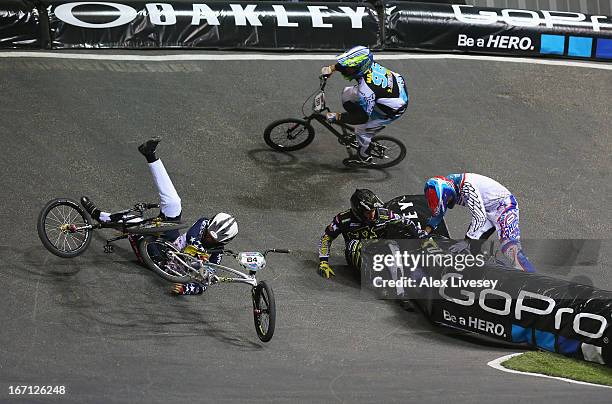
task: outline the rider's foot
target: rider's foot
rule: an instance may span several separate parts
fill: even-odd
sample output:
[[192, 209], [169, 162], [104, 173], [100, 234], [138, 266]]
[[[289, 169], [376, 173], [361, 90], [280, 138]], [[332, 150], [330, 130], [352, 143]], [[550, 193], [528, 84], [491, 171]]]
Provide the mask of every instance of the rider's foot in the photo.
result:
[[80, 202], [83, 207], [90, 216], [94, 219], [99, 221], [100, 220], [100, 216], [101, 210], [97, 208], [93, 202], [90, 201], [88, 197], [84, 196], [82, 196]]
[[350, 157], [344, 159], [343, 162], [346, 165], [368, 165], [372, 163], [372, 156], [368, 155], [367, 156], [363, 156], [359, 153], [356, 154]]
[[145, 157], [148, 163], [154, 163], [157, 159], [155, 154], [156, 148], [162, 138], [158, 137], [154, 137], [141, 144], [138, 148], [139, 152]]
[[187, 284], [175, 283], [171, 291], [178, 295], [200, 295], [206, 290], [206, 286], [196, 282], [186, 283]]

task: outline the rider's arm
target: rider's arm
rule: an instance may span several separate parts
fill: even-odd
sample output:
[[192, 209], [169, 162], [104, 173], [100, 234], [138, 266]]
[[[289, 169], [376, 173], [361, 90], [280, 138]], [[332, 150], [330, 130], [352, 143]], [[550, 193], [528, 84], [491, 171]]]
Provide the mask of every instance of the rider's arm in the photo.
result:
[[440, 212], [438, 215], [430, 217], [427, 222], [425, 229], [426, 232], [429, 233], [433, 232], [438, 226], [442, 221], [444, 216], [444, 213]]
[[392, 211], [392, 216], [394, 221], [397, 221], [401, 228], [401, 232], [403, 233], [403, 236], [416, 237], [421, 237], [425, 236], [425, 234], [414, 221], [407, 217], [398, 214]]
[[470, 225], [466, 233], [466, 237], [472, 239], [478, 239], [489, 228], [485, 228], [487, 221], [486, 211], [480, 190], [469, 181], [464, 181], [461, 188], [462, 200], [465, 201], [465, 205], [470, 211], [472, 218]]
[[319, 244], [319, 257], [320, 261], [327, 261], [329, 258], [332, 241], [339, 235], [341, 234], [341, 222], [340, 215], [337, 215], [332, 221], [325, 229], [321, 236]]

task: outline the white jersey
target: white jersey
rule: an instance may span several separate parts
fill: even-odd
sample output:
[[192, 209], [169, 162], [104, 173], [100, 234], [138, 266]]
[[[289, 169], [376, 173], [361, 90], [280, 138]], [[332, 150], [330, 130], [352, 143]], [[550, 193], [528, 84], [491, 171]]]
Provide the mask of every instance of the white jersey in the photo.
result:
[[470, 211], [472, 218], [470, 226], [467, 232], [467, 236], [474, 239], [478, 239], [487, 229], [491, 227], [488, 223], [488, 216], [492, 216], [496, 214], [499, 206], [504, 203], [505, 200], [512, 195], [508, 189], [496, 181], [488, 177], [482, 175], [471, 173], [466, 173], [462, 174], [453, 174], [446, 176], [453, 181], [459, 191], [456, 203], [462, 206], [466, 206]]

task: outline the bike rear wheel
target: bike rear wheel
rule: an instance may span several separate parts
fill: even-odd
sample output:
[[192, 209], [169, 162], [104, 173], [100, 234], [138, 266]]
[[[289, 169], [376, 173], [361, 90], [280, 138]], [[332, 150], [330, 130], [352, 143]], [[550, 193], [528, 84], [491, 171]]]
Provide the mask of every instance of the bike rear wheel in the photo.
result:
[[276, 150], [287, 152], [302, 149], [311, 143], [314, 138], [314, 129], [310, 123], [301, 119], [289, 118], [275, 121], [268, 125], [264, 131], [264, 139], [267, 145]]
[[274, 294], [272, 290], [264, 281], [260, 281], [253, 289], [252, 293], [253, 301], [253, 306], [254, 322], [257, 335], [262, 342], [269, 342], [274, 334], [275, 326], [276, 311]]
[[164, 279], [174, 283], [187, 283], [192, 281], [192, 277], [188, 275], [188, 270], [181, 263], [174, 260], [171, 254], [173, 252], [178, 252], [178, 249], [173, 246], [165, 240], [149, 237], [143, 237], [139, 242], [139, 248], [142, 258], [146, 265]]
[[394, 166], [400, 163], [406, 157], [406, 147], [401, 141], [389, 136], [379, 135], [381, 136], [374, 136], [370, 144], [370, 154], [372, 158], [371, 166], [379, 168], [385, 168]]
[[44, 247], [50, 252], [57, 256], [64, 258], [73, 258], [83, 253], [89, 245], [92, 237], [91, 221], [86, 213], [79, 203], [70, 199], [55, 199], [48, 202], [43, 208], [38, 216], [37, 225], [37, 231], [40, 239]]

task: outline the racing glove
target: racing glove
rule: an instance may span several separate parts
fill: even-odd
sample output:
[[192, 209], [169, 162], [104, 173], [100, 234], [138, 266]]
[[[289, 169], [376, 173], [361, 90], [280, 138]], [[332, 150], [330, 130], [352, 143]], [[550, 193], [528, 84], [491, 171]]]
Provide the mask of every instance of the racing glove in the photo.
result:
[[330, 66], [326, 66], [322, 67], [321, 72], [322, 75], [325, 76], [330, 76], [334, 71], [334, 66], [332, 65]]
[[327, 113], [326, 114], [326, 120], [330, 123], [335, 123], [340, 121], [340, 119], [341, 113], [329, 112]]
[[329, 265], [328, 261], [320, 261], [319, 266], [319, 274], [323, 277], [327, 278], [328, 279], [331, 277], [335, 276], [335, 274], [331, 267]]

